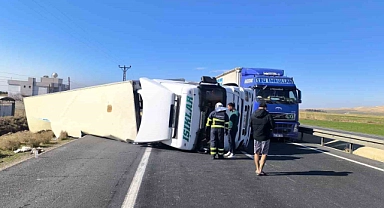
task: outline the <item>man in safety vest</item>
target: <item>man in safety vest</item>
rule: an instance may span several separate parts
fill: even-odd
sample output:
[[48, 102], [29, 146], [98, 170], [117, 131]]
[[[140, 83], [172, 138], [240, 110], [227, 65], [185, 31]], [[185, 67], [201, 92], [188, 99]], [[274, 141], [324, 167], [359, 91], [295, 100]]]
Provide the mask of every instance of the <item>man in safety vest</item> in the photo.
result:
[[227, 136], [228, 134], [229, 116], [227, 115], [226, 110], [222, 103], [218, 102], [215, 106], [215, 110], [210, 113], [208, 118], [207, 120], [206, 127], [211, 127], [210, 136], [210, 153], [213, 157], [213, 159], [216, 159], [216, 154], [218, 154], [218, 158], [222, 159], [223, 157], [224, 159], [224, 132]]

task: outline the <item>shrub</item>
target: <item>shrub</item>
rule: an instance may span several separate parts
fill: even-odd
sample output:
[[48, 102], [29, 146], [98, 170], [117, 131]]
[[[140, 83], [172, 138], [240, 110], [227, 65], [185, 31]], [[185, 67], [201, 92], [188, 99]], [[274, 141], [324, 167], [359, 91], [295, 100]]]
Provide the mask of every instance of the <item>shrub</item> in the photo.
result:
[[19, 148], [21, 143], [19, 140], [5, 139], [0, 139], [0, 149], [3, 150], [11, 150], [13, 151]]
[[54, 136], [53, 132], [51, 131], [43, 131], [41, 132], [37, 133], [39, 134], [35, 134], [38, 136], [41, 143], [46, 144], [50, 143], [50, 142]]
[[38, 147], [40, 145], [41, 141], [42, 140], [40, 140], [38, 135], [33, 135], [26, 144], [32, 148], [34, 147]]
[[69, 139], [68, 138], [68, 133], [65, 131], [61, 131], [61, 132], [58, 139], [61, 140]]
[[33, 148], [33, 147], [37, 147], [41, 144], [49, 144], [54, 135], [52, 131], [44, 131], [34, 134], [28, 131], [25, 131], [21, 132], [13, 133], [1, 136], [0, 137], [0, 149], [5, 150], [12, 150], [12, 151], [17, 149], [22, 145], [20, 144], [24, 144]]
[[51, 140], [53, 137], [53, 132], [51, 131], [42, 131], [35, 134], [32, 134], [32, 132], [29, 136], [29, 141], [28, 139], [27, 145], [31, 146], [33, 149], [33, 147], [37, 147], [41, 144], [49, 144]]
[[26, 130], [29, 130], [26, 117], [24, 116], [19, 116], [17, 117], [0, 117], [0, 136], [9, 133], [13, 133]]

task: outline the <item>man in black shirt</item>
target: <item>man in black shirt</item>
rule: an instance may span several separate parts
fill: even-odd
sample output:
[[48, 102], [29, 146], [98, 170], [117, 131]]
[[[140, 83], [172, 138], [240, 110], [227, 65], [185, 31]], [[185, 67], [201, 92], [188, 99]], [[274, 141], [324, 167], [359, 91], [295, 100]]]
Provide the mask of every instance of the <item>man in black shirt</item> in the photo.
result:
[[[274, 122], [273, 118], [266, 109], [267, 107], [266, 103], [262, 102], [259, 106], [258, 110], [254, 112], [251, 117], [251, 125], [254, 142], [254, 158], [256, 167], [256, 171], [255, 171], [257, 175], [267, 175], [263, 172], [263, 168], [265, 163], [269, 148], [270, 140], [270, 136], [271, 132], [275, 126], [275, 122]], [[260, 161], [260, 154], [262, 155]]]

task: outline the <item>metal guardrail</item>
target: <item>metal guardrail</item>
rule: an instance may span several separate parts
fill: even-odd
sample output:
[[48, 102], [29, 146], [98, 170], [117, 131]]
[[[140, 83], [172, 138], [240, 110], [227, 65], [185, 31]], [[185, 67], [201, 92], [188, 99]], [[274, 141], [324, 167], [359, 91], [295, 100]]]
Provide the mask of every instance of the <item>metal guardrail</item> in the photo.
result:
[[300, 128], [299, 126], [299, 132], [301, 132], [301, 139], [303, 139], [304, 134], [308, 134], [322, 138], [321, 139], [321, 145], [324, 146], [324, 140], [325, 138], [337, 140], [345, 142], [349, 144], [349, 152], [353, 154], [353, 145], [355, 144], [370, 147], [384, 150], [384, 140], [379, 139], [375, 138], [371, 138], [367, 136], [362, 136], [344, 133], [339, 132], [330, 130], [321, 129], [306, 127], [301, 126]]

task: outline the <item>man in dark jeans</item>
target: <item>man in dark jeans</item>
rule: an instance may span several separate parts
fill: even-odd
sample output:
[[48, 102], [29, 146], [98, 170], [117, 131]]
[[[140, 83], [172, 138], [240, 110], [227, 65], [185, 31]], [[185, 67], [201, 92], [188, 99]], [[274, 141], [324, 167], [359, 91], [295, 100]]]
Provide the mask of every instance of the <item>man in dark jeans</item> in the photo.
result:
[[[262, 102], [264, 103], [260, 103], [258, 110], [254, 112], [251, 117], [251, 125], [254, 142], [254, 158], [256, 169], [256, 175], [267, 175], [263, 171], [264, 166], [268, 152], [270, 143], [270, 132], [274, 129], [275, 125], [273, 118], [266, 109], [267, 107], [266, 103]], [[260, 161], [260, 154], [262, 155]]]
[[235, 156], [235, 151], [236, 145], [235, 141], [237, 132], [238, 132], [239, 113], [235, 108], [235, 104], [233, 103], [228, 103], [228, 110], [230, 111], [229, 122], [229, 141], [230, 147], [229, 152], [225, 155], [226, 157], [231, 158]]

